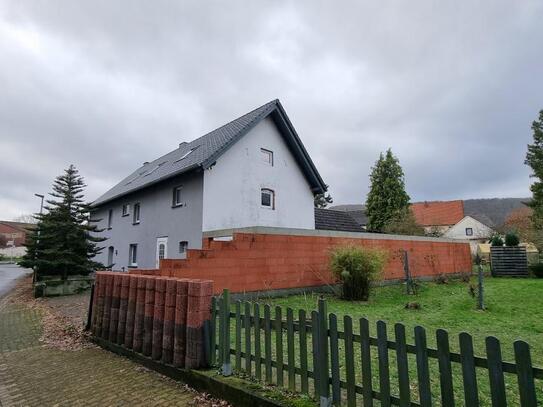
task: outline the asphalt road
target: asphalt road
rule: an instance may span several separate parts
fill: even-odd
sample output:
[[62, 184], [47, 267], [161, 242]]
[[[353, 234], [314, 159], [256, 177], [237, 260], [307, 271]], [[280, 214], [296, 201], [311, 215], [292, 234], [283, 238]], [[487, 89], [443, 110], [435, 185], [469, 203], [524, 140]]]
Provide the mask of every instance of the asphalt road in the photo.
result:
[[14, 284], [16, 279], [21, 277], [31, 272], [31, 270], [29, 269], [22, 268], [14, 264], [0, 264], [0, 298], [5, 294], [11, 289]]

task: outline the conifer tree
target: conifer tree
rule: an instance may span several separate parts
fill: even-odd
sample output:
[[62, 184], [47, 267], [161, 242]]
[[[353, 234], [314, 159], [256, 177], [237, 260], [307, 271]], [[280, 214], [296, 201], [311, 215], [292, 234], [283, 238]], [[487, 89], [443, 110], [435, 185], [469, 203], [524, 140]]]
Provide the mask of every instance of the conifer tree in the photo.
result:
[[403, 170], [398, 160], [389, 148], [384, 156], [382, 152], [379, 158], [372, 169], [370, 176], [371, 183], [369, 192], [366, 202], [366, 214], [368, 218], [367, 229], [372, 232], [383, 232], [386, 226], [395, 219], [398, 219], [404, 213], [409, 210], [409, 204], [410, 198], [405, 189], [405, 183]]
[[543, 109], [539, 113], [539, 120], [532, 122], [533, 140], [534, 140], [533, 144], [528, 145], [528, 151], [526, 157], [525, 164], [529, 165], [533, 171], [531, 176], [537, 180], [531, 185], [530, 189], [532, 193], [532, 199], [529, 205], [533, 210], [532, 219], [536, 230], [541, 230], [543, 227]]
[[84, 202], [84, 196], [83, 191], [86, 186], [83, 179], [74, 166], [70, 165], [53, 183], [53, 190], [50, 194], [52, 198], [47, 201], [44, 213], [35, 215], [38, 222], [35, 228], [29, 230], [26, 244], [27, 250], [21, 265], [34, 269], [38, 276], [49, 275], [61, 275], [64, 280], [70, 275], [85, 275], [104, 266], [92, 260], [103, 249], [96, 244], [106, 239], [93, 234], [102, 231], [90, 219], [90, 205]]

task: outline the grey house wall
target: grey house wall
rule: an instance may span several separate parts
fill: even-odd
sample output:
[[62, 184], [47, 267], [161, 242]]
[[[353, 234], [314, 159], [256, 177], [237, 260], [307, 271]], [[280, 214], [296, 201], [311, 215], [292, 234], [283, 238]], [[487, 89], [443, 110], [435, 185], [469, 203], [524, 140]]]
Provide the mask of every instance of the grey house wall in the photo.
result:
[[[167, 258], [181, 258], [185, 256], [179, 253], [179, 241], [188, 241], [188, 248], [201, 248], [202, 240], [203, 177], [203, 172], [193, 172], [178, 176], [104, 204], [92, 212], [92, 219], [101, 219], [97, 226], [105, 231], [99, 234], [108, 238], [100, 244], [105, 249], [95, 259], [106, 266], [108, 262], [108, 247], [113, 246], [114, 250], [113, 262], [116, 270], [129, 267], [129, 244], [137, 244], [137, 264], [139, 268], [155, 268], [157, 237], [168, 237]], [[183, 185], [183, 206], [172, 208], [173, 188]], [[140, 204], [140, 224], [133, 225], [133, 210], [135, 202]], [[122, 204], [130, 204], [130, 215], [122, 217]], [[109, 209], [113, 209], [112, 228], [107, 230], [108, 214]]]

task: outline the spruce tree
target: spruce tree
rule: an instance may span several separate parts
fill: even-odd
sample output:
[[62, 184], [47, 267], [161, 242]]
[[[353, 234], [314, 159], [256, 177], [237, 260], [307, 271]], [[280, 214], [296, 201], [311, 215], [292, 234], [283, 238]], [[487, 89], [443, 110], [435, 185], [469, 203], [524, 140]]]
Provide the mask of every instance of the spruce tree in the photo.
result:
[[383, 232], [388, 224], [399, 217], [409, 209], [409, 204], [410, 198], [405, 189], [404, 173], [399, 161], [393, 154], [389, 148], [384, 156], [382, 152], [379, 158], [372, 169], [370, 176], [370, 191], [367, 197], [366, 204], [366, 214], [368, 218], [367, 229], [372, 232]]
[[51, 194], [52, 199], [46, 200], [45, 213], [35, 215], [38, 221], [36, 227], [28, 232], [26, 245], [27, 251], [21, 264], [25, 267], [33, 268], [38, 276], [49, 275], [61, 275], [64, 280], [70, 275], [85, 275], [103, 266], [92, 259], [103, 249], [96, 244], [106, 239], [93, 234], [101, 231], [90, 219], [90, 205], [84, 202], [84, 196], [83, 191], [86, 186], [83, 179], [74, 166], [70, 165], [63, 173], [55, 179]]
[[532, 124], [533, 137], [534, 143], [528, 145], [528, 151], [526, 157], [525, 164], [529, 165], [533, 171], [531, 176], [537, 180], [531, 185], [530, 189], [532, 193], [532, 199], [529, 205], [533, 210], [532, 218], [534, 225], [537, 230], [541, 230], [543, 227], [543, 109], [539, 113], [539, 120], [534, 121]]

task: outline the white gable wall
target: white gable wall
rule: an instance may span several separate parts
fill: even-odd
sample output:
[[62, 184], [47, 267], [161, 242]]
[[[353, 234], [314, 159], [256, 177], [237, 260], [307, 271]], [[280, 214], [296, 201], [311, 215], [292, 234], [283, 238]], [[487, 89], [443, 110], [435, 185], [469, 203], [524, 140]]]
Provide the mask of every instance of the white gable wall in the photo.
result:
[[[203, 213], [203, 231], [254, 226], [263, 226], [314, 229], [314, 199], [309, 185], [296, 161], [272, 120], [269, 117], [263, 120], [222, 155], [214, 166], [204, 172]], [[267, 188], [275, 191], [275, 209], [273, 210], [261, 206], [261, 188]], [[272, 167], [261, 159], [261, 148], [273, 151], [274, 162]]]
[[[489, 237], [494, 231], [489, 227], [470, 216], [465, 216], [464, 218], [445, 232], [444, 237], [455, 239], [465, 239], [470, 240], [485, 239]], [[471, 236], [466, 235], [466, 228], [471, 228], [473, 231], [473, 235]]]

